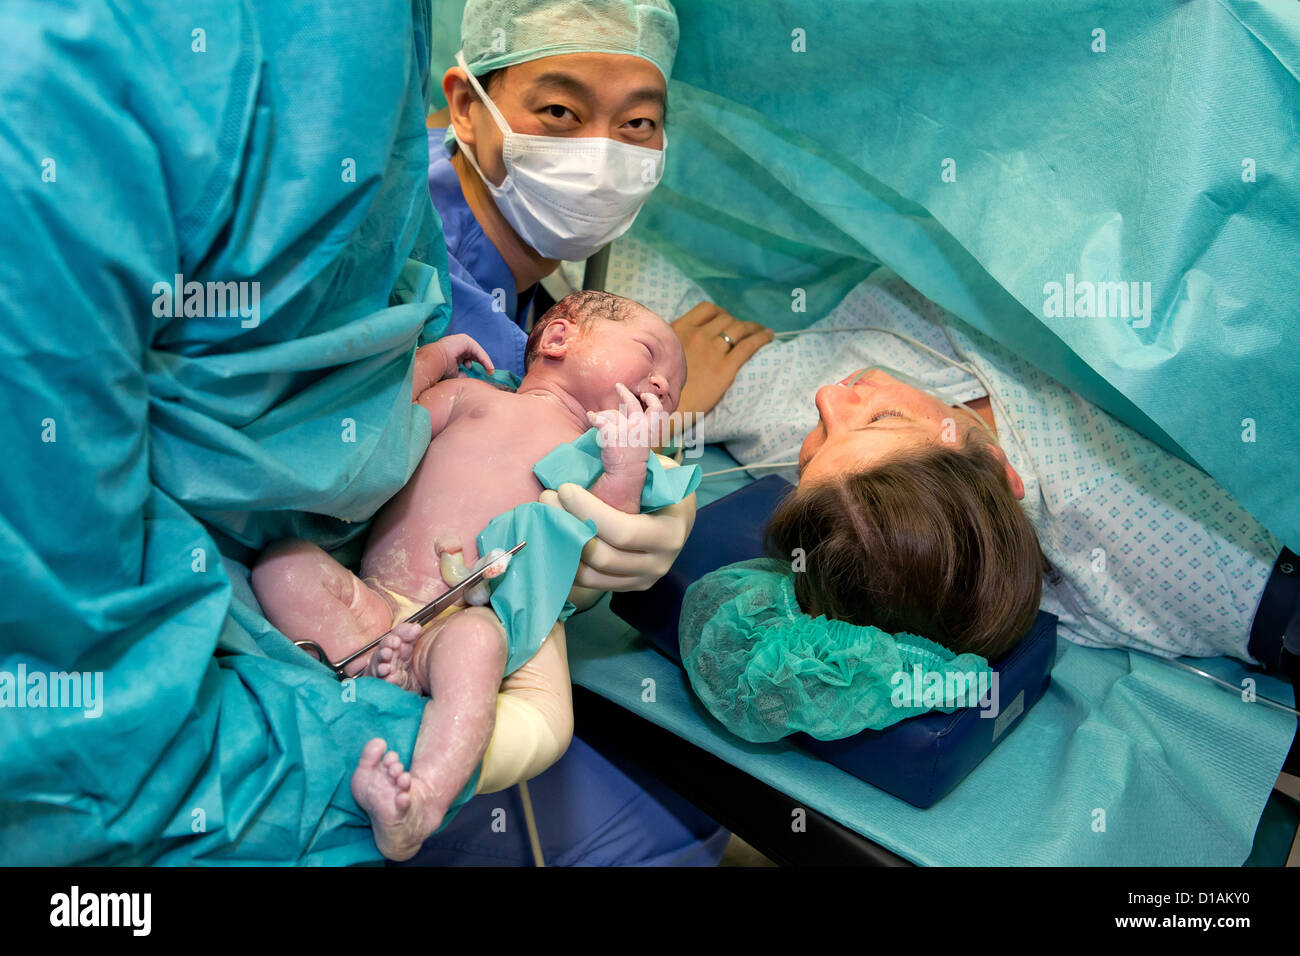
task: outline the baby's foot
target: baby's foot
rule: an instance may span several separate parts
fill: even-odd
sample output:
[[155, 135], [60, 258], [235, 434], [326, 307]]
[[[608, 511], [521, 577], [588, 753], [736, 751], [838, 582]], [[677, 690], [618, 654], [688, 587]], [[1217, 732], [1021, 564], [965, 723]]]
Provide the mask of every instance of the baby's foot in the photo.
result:
[[427, 784], [413, 777], [405, 769], [396, 752], [386, 750], [386, 741], [374, 737], [365, 747], [351, 781], [352, 796], [369, 816], [377, 847], [386, 858], [397, 861], [410, 859], [441, 823], [446, 810], [439, 808], [437, 798]]
[[423, 630], [421, 625], [411, 622], [403, 622], [395, 625], [371, 654], [366, 669], [366, 674], [386, 680], [404, 689], [419, 692], [420, 688], [411, 668], [411, 662], [416, 642]]

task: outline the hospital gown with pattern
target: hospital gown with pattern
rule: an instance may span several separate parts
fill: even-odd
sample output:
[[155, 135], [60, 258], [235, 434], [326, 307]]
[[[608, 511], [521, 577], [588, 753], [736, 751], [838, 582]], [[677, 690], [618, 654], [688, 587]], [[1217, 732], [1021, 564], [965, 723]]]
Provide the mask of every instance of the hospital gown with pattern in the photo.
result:
[[[766, 345], [739, 372], [731, 389], [699, 425], [704, 442], [721, 442], [741, 464], [796, 460], [801, 442], [819, 419], [812, 400], [816, 389], [875, 363], [901, 370], [940, 390], [949, 402], [967, 402], [987, 394], [979, 380], [887, 332], [849, 330], [871, 325], [906, 335], [955, 360], [973, 363], [996, 391], [1002, 405], [992, 404], [1000, 443], [1027, 487], [1023, 504], [1055, 573], [1044, 584], [1043, 608], [1059, 616], [1061, 635], [1086, 646], [1132, 648], [1163, 656], [1231, 656], [1252, 662], [1246, 645], [1251, 623], [1280, 542], [1244, 510], [1213, 478], [1155, 444], [929, 300], [889, 270], [881, 268], [857, 286], [832, 312], [809, 327], [812, 331]], [[646, 245], [626, 238], [615, 244], [606, 287], [669, 316], [705, 299], [702, 290]], [[773, 470], [795, 481], [795, 468]]]

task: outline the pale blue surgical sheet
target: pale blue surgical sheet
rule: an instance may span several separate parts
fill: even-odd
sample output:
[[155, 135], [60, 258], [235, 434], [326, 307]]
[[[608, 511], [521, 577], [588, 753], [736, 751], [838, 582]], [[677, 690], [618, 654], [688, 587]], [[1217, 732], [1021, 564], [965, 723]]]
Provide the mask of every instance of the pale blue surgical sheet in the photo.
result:
[[[930, 810], [919, 810], [788, 744], [749, 744], [726, 731], [692, 694], [684, 673], [608, 610], [607, 601], [567, 624], [573, 681], [702, 748], [907, 859], [924, 865], [1240, 865], [1250, 853], [1256, 827], [1296, 729], [1295, 718], [1241, 698], [1164, 662], [1136, 653], [1079, 647], [1060, 639], [1052, 683], [1043, 698], [970, 776]], [[1200, 667], [1231, 683], [1252, 676], [1260, 694], [1290, 702], [1291, 686], [1225, 657], [1196, 661]], [[704, 479], [697, 493], [701, 506], [750, 480], [742, 473]], [[698, 462], [705, 473], [734, 464], [725, 452], [710, 446]], [[655, 702], [643, 703], [644, 680], [655, 681]]]

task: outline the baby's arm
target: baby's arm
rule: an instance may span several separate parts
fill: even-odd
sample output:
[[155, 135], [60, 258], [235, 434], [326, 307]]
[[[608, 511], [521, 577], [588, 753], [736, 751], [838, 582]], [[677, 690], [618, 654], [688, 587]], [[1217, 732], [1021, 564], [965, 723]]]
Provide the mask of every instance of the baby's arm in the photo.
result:
[[652, 424], [657, 424], [662, 413], [662, 405], [653, 393], [644, 393], [645, 409], [625, 386], [620, 383], [616, 385], [621, 401], [620, 408], [588, 413], [588, 419], [599, 431], [603, 472], [590, 489], [594, 495], [611, 506], [628, 513], [639, 513], [652, 435]]
[[473, 338], [464, 334], [452, 334], [420, 348], [415, 353], [413, 376], [412, 401], [417, 401], [423, 392], [435, 384], [456, 375], [461, 364], [474, 360], [479, 361], [489, 373], [494, 371], [490, 358]]
[[497, 698], [495, 724], [484, 758], [476, 793], [489, 793], [502, 790], [535, 776], [554, 764], [567, 750], [573, 734], [573, 716], [565, 634], [563, 622], [556, 622], [537, 654], [505, 679]]
[[417, 396], [416, 402], [428, 411], [432, 427], [431, 438], [436, 438], [451, 420], [461, 392], [465, 385], [465, 380], [454, 378], [439, 382]]

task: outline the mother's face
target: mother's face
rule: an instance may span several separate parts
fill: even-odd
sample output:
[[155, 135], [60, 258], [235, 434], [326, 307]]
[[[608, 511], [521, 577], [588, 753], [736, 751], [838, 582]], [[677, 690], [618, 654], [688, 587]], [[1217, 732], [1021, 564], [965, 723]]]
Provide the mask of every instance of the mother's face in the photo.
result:
[[[603, 137], [646, 148], [662, 149], [666, 86], [663, 76], [654, 65], [639, 56], [601, 53], [575, 53], [545, 57], [509, 66], [496, 76], [487, 92], [514, 133], [566, 137]], [[502, 155], [503, 136], [486, 109], [480, 104], [471, 109], [472, 140], [461, 137], [475, 152], [487, 178], [498, 185], [506, 178]]]
[[979, 427], [968, 410], [951, 407], [933, 396], [901, 382], [880, 369], [873, 369], [851, 386], [852, 375], [836, 385], [824, 386], [815, 394], [820, 421], [802, 444], [799, 457], [800, 484], [866, 468], [897, 453], [904, 454], [931, 445], [946, 443], [961, 448], [970, 429]]

